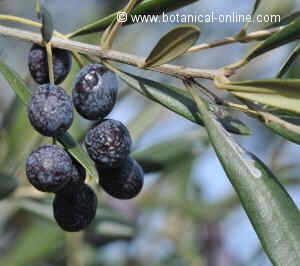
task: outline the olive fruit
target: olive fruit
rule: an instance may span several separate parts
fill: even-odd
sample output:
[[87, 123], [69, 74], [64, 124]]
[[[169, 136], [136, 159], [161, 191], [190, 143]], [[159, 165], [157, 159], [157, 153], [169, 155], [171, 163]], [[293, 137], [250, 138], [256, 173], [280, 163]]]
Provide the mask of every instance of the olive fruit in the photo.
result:
[[63, 188], [70, 180], [72, 175], [73, 166], [72, 161], [70, 157], [66, 151], [62, 148], [56, 145], [47, 144], [39, 147], [32, 152], [28, 158], [26, 162], [26, 174], [29, 181], [34, 187], [41, 191], [46, 192], [56, 192]]
[[116, 198], [121, 199], [130, 199], [135, 197], [139, 194], [142, 189], [144, 181], [144, 175], [143, 170], [136, 160], [129, 157], [122, 163], [122, 165], [117, 168], [107, 168], [96, 165], [99, 175], [99, 183], [104, 190], [110, 195]]
[[84, 184], [86, 177], [86, 171], [84, 167], [73, 157], [70, 155], [73, 165], [72, 170], [71, 177], [68, 183], [61, 189], [57, 192], [61, 193], [61, 192], [65, 194], [73, 193], [74, 190], [76, 190], [76, 187], [80, 186], [83, 184]]
[[28, 116], [31, 123], [34, 128], [41, 134], [45, 136], [49, 136], [56, 137], [61, 135], [65, 133], [70, 127], [73, 121], [73, 107], [71, 99], [65, 92], [63, 89], [55, 85], [46, 84], [41, 86], [33, 92], [32, 96], [28, 105]]
[[64, 231], [71, 232], [76, 232], [84, 229], [91, 223], [94, 218], [96, 214], [97, 204], [97, 198], [93, 190], [86, 184], [83, 184], [79, 186], [75, 186], [72, 193], [64, 193], [63, 191], [56, 194], [53, 203], [53, 207], [54, 217], [57, 223]]
[[71, 183], [74, 185], [79, 185], [83, 184], [86, 178], [86, 171], [84, 167], [74, 158], [71, 155], [73, 166], [72, 176]]
[[85, 145], [88, 153], [92, 160], [99, 164], [109, 167], [116, 167], [120, 165], [124, 159], [126, 159], [130, 152], [132, 141], [128, 129], [120, 122], [116, 120], [110, 119], [106, 119], [100, 123], [93, 128], [88, 131], [85, 137]]
[[115, 104], [117, 96], [118, 88], [118, 82], [115, 73], [106, 68], [104, 65], [98, 64], [89, 64], [82, 69], [76, 77], [72, 93], [73, 102], [76, 109], [80, 115], [87, 119], [92, 120], [100, 120], [107, 116], [112, 110]]
[[[47, 54], [46, 49], [38, 44], [34, 44], [31, 49], [29, 53], [28, 60], [28, 65], [31, 75], [35, 81], [39, 84], [45, 84], [49, 83], [49, 72]], [[59, 84], [65, 80], [71, 69], [72, 59], [71, 55], [69, 51], [57, 48], [52, 48], [53, 62], [53, 66], [54, 78], [55, 84]]]

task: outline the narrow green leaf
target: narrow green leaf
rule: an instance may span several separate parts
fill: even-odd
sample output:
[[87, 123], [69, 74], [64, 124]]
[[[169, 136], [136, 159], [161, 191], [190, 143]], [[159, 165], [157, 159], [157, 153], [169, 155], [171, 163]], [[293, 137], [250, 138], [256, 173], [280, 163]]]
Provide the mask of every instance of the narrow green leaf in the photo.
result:
[[39, 20], [41, 17], [41, 5], [40, 0], [36, 0], [36, 3], [35, 8], [36, 14]]
[[249, 218], [260, 240], [263, 247], [273, 264], [281, 266], [290, 265], [299, 265], [300, 257], [300, 214], [297, 207], [289, 195], [273, 174], [268, 169], [256, 156], [250, 153], [237, 144], [216, 119], [215, 115], [209, 110], [207, 105], [193, 92], [194, 97], [197, 101], [199, 111], [207, 129], [209, 137], [222, 164], [229, 179], [234, 187]]
[[250, 92], [252, 91], [252, 87], [254, 92], [256, 87], [257, 88], [261, 89], [261, 92], [272, 93], [277, 94], [282, 90], [287, 91], [285, 92], [294, 91], [300, 94], [300, 79], [263, 79], [261, 80], [250, 80], [244, 81], [230, 82], [229, 84], [236, 86], [238, 86], [249, 87], [249, 91], [246, 92]]
[[[144, 149], [133, 152], [132, 156], [141, 164], [145, 173], [151, 173], [160, 171], [168, 169], [170, 172], [172, 168], [178, 177], [178, 169], [175, 170], [174, 165], [178, 166], [180, 161], [180, 169], [187, 169], [191, 162], [197, 157], [196, 141], [197, 139], [197, 143], [201, 137], [204, 146], [207, 147], [207, 136], [203, 131], [201, 135], [199, 131], [196, 132], [188, 132], [188, 134], [182, 135], [171, 140], [156, 144]], [[202, 151], [204, 147], [201, 147], [201, 151]]]
[[224, 84], [215, 84], [218, 88], [227, 90], [236, 96], [240, 98], [264, 104], [275, 107], [279, 109], [285, 110], [296, 113], [300, 113], [300, 79], [270, 79], [268, 80], [255, 80], [236, 82], [231, 82]]
[[31, 96], [31, 92], [29, 88], [27, 87], [25, 83], [17, 73], [5, 64], [4, 63], [0, 61], [0, 72], [8, 82], [10, 86], [15, 92], [20, 99], [21, 99], [23, 103], [27, 103]]
[[93, 163], [86, 153], [84, 152], [79, 143], [77, 143], [71, 135], [68, 132], [63, 135], [64, 136], [58, 137], [59, 142], [74, 156], [75, 160], [76, 159], [86, 168], [91, 176], [96, 177], [97, 175], [95, 168]]
[[[30, 99], [31, 95], [31, 90], [27, 87], [25, 83], [16, 72], [11, 69], [6, 65], [0, 61], [0, 71], [7, 80], [11, 87], [15, 92], [24, 104], [27, 105]], [[69, 133], [65, 133], [64, 135], [58, 138], [58, 139], [63, 146], [86, 168], [90, 175], [95, 176], [95, 171], [93, 163], [86, 153], [84, 152], [79, 143], [76, 142]]]
[[190, 25], [183, 25], [174, 28], [166, 34], [161, 38], [145, 61], [144, 67], [155, 66], [161, 65], [170, 61], [183, 54], [191, 47], [196, 43], [200, 35], [200, 31], [198, 27]]
[[[145, 0], [137, 5], [131, 13], [131, 14], [136, 15], [145, 15], [143, 14], [152, 15], [159, 15], [165, 12], [166, 13], [181, 8], [199, 0], [182, 0], [178, 1], [170, 0]], [[103, 30], [110, 25], [112, 21], [116, 18], [117, 12], [112, 14], [93, 23], [87, 25], [75, 31], [68, 35], [68, 37], [73, 37], [77, 36], [91, 33], [95, 32], [99, 32]], [[127, 21], [124, 25], [132, 24], [133, 22], [129, 16]]]
[[43, 40], [47, 43], [50, 41], [53, 35], [54, 27], [51, 14], [50, 13], [46, 8], [42, 6], [40, 10], [40, 16], [42, 20], [41, 35], [42, 33]]
[[[117, 75], [127, 84], [136, 90], [141, 94], [162, 105], [172, 111], [190, 120], [191, 121], [202, 125], [201, 121], [195, 119], [194, 114], [196, 106], [188, 94], [184, 91], [180, 89], [164, 84], [160, 83], [137, 76], [114, 69]], [[237, 134], [246, 135], [250, 135], [250, 130], [241, 121], [233, 119], [223, 110], [215, 106], [217, 112], [218, 112], [220, 120], [226, 129], [231, 132]]]
[[287, 26], [278, 32], [275, 33], [259, 44], [246, 56], [245, 60], [249, 61], [255, 58], [256, 57], [261, 55], [271, 50], [293, 41], [299, 39], [300, 29], [300, 18], [297, 18]]
[[252, 11], [252, 16], [255, 14], [258, 8], [262, 1], [263, 0], [256, 0]]
[[269, 94], [259, 93], [236, 92], [232, 92], [236, 97], [249, 100], [253, 102], [257, 102], [261, 103], [281, 109], [300, 114], [300, 105], [299, 107], [300, 99], [300, 93], [290, 93], [287, 95], [282, 94], [282, 95]]
[[288, 140], [297, 144], [300, 144], [300, 126], [290, 123], [272, 114], [263, 112], [260, 114], [264, 124], [275, 133], [279, 135]]
[[280, 19], [280, 21], [278, 22], [273, 23], [267, 26], [265, 29], [268, 29], [276, 27], [284, 26], [288, 24], [296, 19], [300, 16], [300, 10], [299, 10], [297, 11], [296, 11]]
[[[23, 157], [25, 152], [27, 151], [27, 147], [31, 147], [35, 141], [38, 133], [32, 129], [29, 125], [26, 114], [26, 108], [18, 103], [15, 108], [16, 113], [12, 112], [6, 116], [11, 116], [6, 119], [7, 125], [8, 138], [9, 152], [5, 161], [5, 165], [1, 165], [7, 170], [10, 170], [10, 159], [17, 163]], [[4, 77], [7, 81], [11, 88], [13, 88], [15, 92], [21, 101], [25, 103], [30, 99], [31, 95], [31, 90], [27, 87], [25, 83], [18, 74], [8, 66], [0, 61], [0, 72]], [[10, 123], [12, 118], [15, 118], [14, 123]], [[22, 138], [20, 138], [20, 132], [22, 132]], [[20, 152], [20, 147], [23, 149]]]
[[132, 156], [139, 161], [151, 162], [156, 162], [161, 164], [165, 166], [173, 164], [185, 155], [191, 152], [195, 144], [196, 140], [203, 138], [203, 142], [206, 142], [207, 138], [205, 133], [197, 131], [199, 132], [188, 132], [188, 134], [174, 138], [174, 139], [155, 144], [148, 148], [143, 149], [133, 152]]
[[277, 78], [282, 78], [288, 71], [292, 65], [298, 57], [300, 53], [300, 45], [298, 45], [292, 52], [289, 56], [285, 63], [282, 65], [277, 75]]

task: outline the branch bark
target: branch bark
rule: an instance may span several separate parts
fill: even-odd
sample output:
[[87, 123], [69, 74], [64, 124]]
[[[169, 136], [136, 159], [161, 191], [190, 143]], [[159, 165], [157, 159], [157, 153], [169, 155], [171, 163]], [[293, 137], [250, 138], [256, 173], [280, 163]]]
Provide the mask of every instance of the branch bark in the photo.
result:
[[[145, 58], [109, 49], [105, 49], [100, 46], [92, 45], [75, 41], [62, 39], [54, 36], [51, 40], [51, 46], [59, 48], [74, 51], [87, 55], [98, 56], [103, 59], [117, 62], [134, 66], [139, 67], [145, 62]], [[176, 65], [164, 64], [158, 67], [146, 68], [150, 70], [163, 73], [175, 76], [190, 77], [207, 79], [212, 80], [218, 75], [222, 74], [223, 70], [211, 70], [192, 68]], [[32, 32], [8, 27], [0, 25], [0, 35], [34, 43], [42, 44], [42, 38], [40, 34]]]

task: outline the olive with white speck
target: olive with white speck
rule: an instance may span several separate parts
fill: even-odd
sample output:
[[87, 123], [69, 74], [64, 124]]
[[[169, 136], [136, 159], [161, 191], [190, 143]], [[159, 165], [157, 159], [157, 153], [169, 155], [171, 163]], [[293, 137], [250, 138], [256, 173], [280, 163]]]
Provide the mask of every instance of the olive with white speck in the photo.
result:
[[105, 167], [117, 167], [126, 159], [130, 152], [132, 143], [131, 137], [129, 132], [127, 128], [119, 121], [111, 119], [106, 119], [100, 123], [93, 128], [88, 131], [85, 137], [85, 145], [88, 153], [91, 159], [97, 163], [102, 165]]
[[107, 116], [112, 110], [116, 102], [118, 89], [118, 83], [116, 75], [108, 69], [103, 65], [99, 64], [89, 64], [82, 69], [77, 76], [74, 85], [72, 93], [73, 102], [76, 109], [79, 114], [85, 118], [91, 120], [101, 120]]

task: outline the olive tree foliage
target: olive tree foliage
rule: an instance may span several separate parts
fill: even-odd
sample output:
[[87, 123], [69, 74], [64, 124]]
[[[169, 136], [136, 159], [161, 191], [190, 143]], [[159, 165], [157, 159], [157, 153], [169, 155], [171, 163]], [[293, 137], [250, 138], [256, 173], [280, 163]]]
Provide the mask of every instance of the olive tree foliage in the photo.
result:
[[[249, 23], [245, 25], [236, 35], [210, 43], [197, 43], [202, 31], [194, 25], [181, 25], [176, 27], [162, 37], [146, 58], [112, 49], [112, 45], [121, 27], [129, 25], [132, 21], [123, 24], [117, 21], [115, 13], [84, 26], [68, 34], [62, 34], [54, 29], [50, 12], [37, 2], [36, 8], [39, 22], [8, 15], [0, 15], [0, 20], [26, 24], [40, 29], [41, 33], [0, 25], [0, 35], [45, 46], [48, 52], [49, 69], [52, 69], [51, 47], [69, 50], [80, 68], [91, 62], [104, 64], [120, 78], [126, 85], [156, 104], [164, 107], [199, 126], [199, 131], [186, 139], [179, 139], [169, 143], [165, 143], [134, 153], [134, 157], [142, 164], [146, 173], [162, 171], [170, 162], [183, 161], [182, 167], [186, 166], [184, 158], [191, 156], [191, 139], [195, 140], [195, 136], [205, 145], [203, 131], [207, 132], [208, 139], [214, 149], [250, 220], [263, 248], [273, 265], [300, 265], [300, 217], [298, 208], [278, 179], [259, 158], [239, 145], [231, 134], [248, 136], [252, 133], [244, 122], [233, 117], [231, 111], [241, 112], [256, 120], [275, 134], [295, 144], [300, 144], [300, 128], [296, 122], [300, 112], [299, 96], [300, 92], [300, 79], [286, 78], [286, 74], [295, 61], [300, 51], [300, 45], [295, 48], [278, 71], [278, 76], [267, 79], [232, 81], [232, 76], [254, 59], [288, 43], [298, 40], [300, 31], [300, 19], [297, 12], [283, 19], [280, 24], [274, 24], [263, 30], [248, 33]], [[169, 63], [174, 59], [182, 56], [225, 45], [251, 42], [256, 43], [249, 53], [236, 62], [217, 69], [200, 69]], [[130, 0], [121, 11], [131, 14], [160, 14], [178, 9], [197, 1], [193, 0], [172, 1], [168, 0]], [[84, 132], [74, 129], [58, 138], [59, 143], [65, 147], [86, 169], [89, 174], [91, 184], [97, 180], [93, 164], [81, 147], [80, 142]], [[28, 83], [4, 62], [0, 62], [0, 72], [25, 106], [28, 103], [32, 90]], [[178, 87], [170, 86], [123, 70], [121, 65], [128, 65], [147, 71], [157, 72], [180, 81], [182, 85]], [[16, 193], [25, 199], [18, 203], [21, 207], [47, 217], [51, 216], [47, 208], [40, 202], [30, 200], [31, 196], [41, 197], [17, 188]], [[13, 165], [24, 160], [24, 154], [17, 149], [21, 143], [20, 136], [13, 136], [8, 143], [11, 155], [3, 160], [3, 164]], [[159, 112], [152, 108], [139, 115], [143, 118], [136, 117], [135, 126], [147, 130]], [[189, 209], [184, 202], [176, 204], [199, 218], [202, 212], [207, 214], [206, 219], [211, 215], [213, 221], [219, 215], [218, 211], [229, 206], [223, 205], [216, 207], [217, 211], [214, 215], [207, 213], [208, 206], [199, 206], [202, 210]], [[1, 196], [10, 197], [17, 184], [11, 176], [1, 188]], [[108, 208], [99, 212], [107, 216], [133, 231], [130, 226]], [[92, 33], [99, 33], [99, 45], [90, 44], [77, 38]], [[43, 138], [33, 131], [28, 132], [24, 131], [24, 138], [30, 137], [31, 146], [42, 142]], [[12, 133], [18, 127], [21, 132], [22, 121], [7, 126]], [[55, 230], [48, 241], [54, 242], [61, 237]], [[255, 0], [253, 15], [258, 10], [261, 1]], [[215, 91], [221, 90], [231, 97], [222, 98]], [[203, 83], [204, 79], [215, 88], [209, 91]], [[68, 236], [66, 241], [75, 244], [74, 236]], [[38, 247], [43, 253], [47, 248], [42, 246]], [[143, 203], [152, 205], [146, 198]], [[137, 137], [144, 130], [137, 130]], [[6, 265], [23, 265], [15, 263]]]

